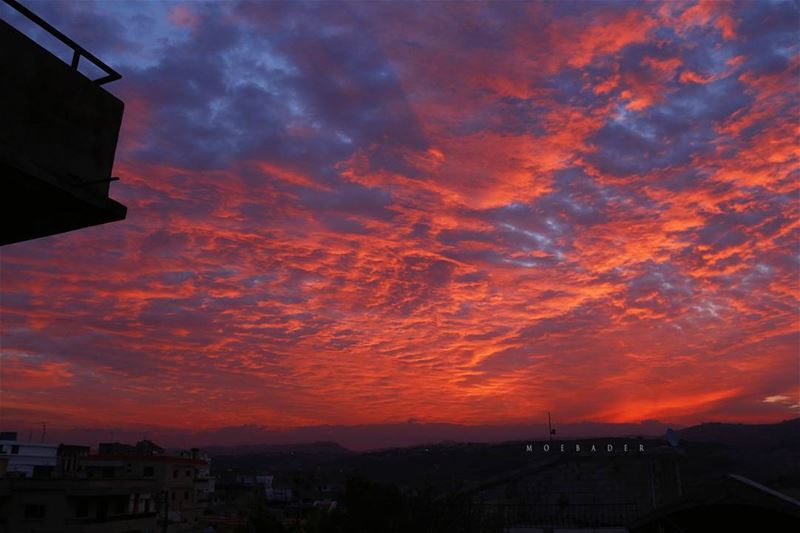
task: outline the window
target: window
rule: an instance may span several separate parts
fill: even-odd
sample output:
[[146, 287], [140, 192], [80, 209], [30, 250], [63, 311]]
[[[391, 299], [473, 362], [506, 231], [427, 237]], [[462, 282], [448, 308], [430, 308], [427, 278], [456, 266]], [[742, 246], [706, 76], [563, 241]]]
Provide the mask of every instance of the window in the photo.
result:
[[189, 491], [184, 491], [184, 500], [188, 500], [189, 498]]
[[105, 478], [114, 478], [115, 474], [114, 467], [103, 467], [102, 470], [102, 477]]
[[152, 466], [145, 466], [143, 470], [143, 473], [144, 477], [154, 477], [154, 467]]
[[191, 475], [191, 470], [186, 470], [185, 472], [185, 476], [188, 477], [192, 476]]
[[44, 505], [38, 504], [25, 504], [24, 507], [24, 518], [27, 520], [39, 520], [44, 519], [46, 510]]
[[103, 521], [107, 519], [108, 515], [108, 500], [102, 498], [97, 501], [96, 507], [96, 511], [95, 515], [97, 520]]
[[12, 445], [11, 448], [11, 454], [18, 454], [19, 452], [19, 445]]
[[89, 503], [88, 499], [84, 498], [79, 498], [76, 503], [76, 517], [81, 518], [88, 517], [89, 513]]
[[45, 478], [52, 477], [54, 469], [54, 467], [49, 465], [33, 465], [32, 476], [36, 478]]
[[171, 494], [171, 500], [173, 500], [174, 501], [176, 496], [176, 492], [173, 491]]
[[173, 478], [177, 478], [178, 476], [178, 470], [173, 470]]

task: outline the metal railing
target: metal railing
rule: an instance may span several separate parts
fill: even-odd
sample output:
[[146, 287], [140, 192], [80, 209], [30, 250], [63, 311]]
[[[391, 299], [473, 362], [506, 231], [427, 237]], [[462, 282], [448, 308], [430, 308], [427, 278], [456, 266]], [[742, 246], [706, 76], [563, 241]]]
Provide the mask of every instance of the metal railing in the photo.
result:
[[116, 80], [121, 79], [121, 75], [102, 61], [55, 28], [50, 24], [16, 0], [1, 0], [5, 3], [42, 28], [72, 49], [73, 53], [70, 67], [77, 71], [80, 58], [84, 57], [107, 74], [105, 76], [91, 81], [98, 85], [102, 85]]

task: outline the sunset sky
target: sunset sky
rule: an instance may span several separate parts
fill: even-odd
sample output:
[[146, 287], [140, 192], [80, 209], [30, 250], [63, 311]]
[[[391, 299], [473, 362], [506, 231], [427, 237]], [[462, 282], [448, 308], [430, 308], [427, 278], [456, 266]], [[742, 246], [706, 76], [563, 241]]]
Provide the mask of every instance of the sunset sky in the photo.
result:
[[[498, 424], [540, 421], [548, 409], [562, 421], [634, 422], [648, 420], [687, 424], [708, 420], [767, 422], [800, 416], [800, 41], [797, 3], [767, 1], [728, 3], [266, 3], [26, 2], [33, 10], [120, 72], [124, 78], [105, 87], [126, 103], [110, 196], [128, 206], [127, 220], [2, 248], [0, 400], [3, 425], [22, 430], [41, 420], [67, 428], [148, 425], [205, 429], [251, 424], [274, 427], [368, 424], [406, 421]], [[3, 4], [0, 16], [20, 28], [27, 27]]]

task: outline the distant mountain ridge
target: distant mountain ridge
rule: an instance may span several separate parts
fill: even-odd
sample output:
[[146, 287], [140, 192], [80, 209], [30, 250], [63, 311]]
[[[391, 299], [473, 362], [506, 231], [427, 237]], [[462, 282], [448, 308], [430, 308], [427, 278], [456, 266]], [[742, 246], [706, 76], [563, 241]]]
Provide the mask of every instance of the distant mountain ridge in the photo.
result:
[[768, 449], [777, 448], [800, 448], [800, 417], [773, 424], [746, 424], [710, 422], [686, 428], [678, 431], [682, 440], [701, 442], [711, 442], [741, 448]]
[[[433, 423], [410, 420], [402, 423], [369, 424], [346, 426], [310, 426], [279, 430], [256, 426], [222, 428], [193, 436], [192, 441], [204, 449], [217, 448], [220, 441], [239, 441], [239, 445], [225, 446], [230, 452], [234, 448], [246, 449], [245, 446], [267, 446], [276, 445], [295, 446], [299, 443], [336, 443], [344, 449], [359, 451], [378, 450], [453, 442], [497, 443], [506, 441], [541, 440], [549, 438], [547, 424], [464, 425], [449, 423]], [[587, 422], [553, 424], [557, 431], [557, 438], [578, 438], [598, 436], [611, 437], [644, 436], [663, 436], [668, 425], [657, 421], [644, 421], [639, 423], [624, 423], [618, 424]]]
[[334, 442], [321, 441], [321, 442], [302, 443], [292, 444], [267, 444], [224, 446], [209, 446], [203, 450], [211, 456], [232, 455], [251, 455], [255, 454], [266, 455], [282, 455], [291, 454], [318, 455], [348, 455], [356, 453]]
[[[292, 475], [296, 472], [324, 472], [336, 476], [359, 475], [374, 481], [406, 487], [422, 487], [444, 493], [472, 483], [477, 483], [530, 466], [531, 456], [522, 452], [524, 443], [546, 438], [538, 432], [532, 432], [532, 439], [515, 438], [492, 442], [481, 442], [446, 439], [437, 443], [401, 445], [375, 450], [351, 451], [334, 442], [326, 441], [301, 444], [210, 447], [213, 468], [218, 472], [266, 472], [276, 475]], [[800, 418], [773, 424], [704, 423], [678, 430], [682, 472], [687, 490], [713, 483], [731, 473], [739, 474], [790, 494], [800, 494]], [[621, 431], [619, 426], [614, 427], [616, 435], [610, 435], [601, 424], [598, 431], [583, 432], [580, 436], [559, 434], [559, 440], [604, 440], [636, 438], [639, 432]], [[662, 449], [667, 446], [665, 429], [645, 439], [648, 449]]]
[[[678, 430], [681, 440], [699, 442], [708, 442], [744, 448], [800, 447], [800, 417], [772, 424], [748, 424], [709, 422]], [[261, 454], [272, 455], [290, 453], [329, 455], [341, 455], [359, 453], [332, 441], [321, 441], [289, 444], [263, 444], [228, 446], [213, 446], [205, 448], [209, 453], [219, 455]], [[628, 432], [620, 431], [625, 425], [615, 426], [612, 432], [603, 431], [608, 425], [587, 423], [582, 426], [583, 434], [578, 434], [574, 431], [568, 431], [562, 438], [572, 439], [579, 438], [632, 436], [637, 432]], [[431, 441], [427, 443], [400, 444], [395, 447], [402, 448], [426, 445], [434, 446], [452, 444], [467, 441], [456, 439], [445, 439], [437, 442]], [[648, 436], [659, 437], [664, 436], [666, 425], [660, 424], [646, 426], [650, 431]], [[500, 439], [496, 442], [524, 440], [518, 436], [521, 430], [508, 432], [512, 438]], [[396, 431], [398, 426], [384, 426]], [[449, 425], [432, 425], [441, 428]], [[465, 432], [467, 436], [474, 436], [469, 432]], [[460, 426], [452, 425], [455, 429]], [[642, 429], [641, 427], [628, 429]]]
[[[755, 448], [760, 449], [800, 447], [800, 417], [772, 424], [745, 424], [710, 422], [677, 430], [682, 441], [707, 442], [742, 448]], [[288, 444], [262, 444], [227, 446], [212, 446], [204, 448], [212, 455], [278, 455], [292, 453], [307, 455], [320, 455], [339, 456], [360, 453], [367, 450], [354, 451], [334, 441], [319, 441]], [[574, 431], [577, 425], [567, 426], [570, 430], [559, 436], [564, 439], [621, 437], [639, 435], [654, 437], [664, 437], [667, 425], [656, 422], [645, 424], [613, 425], [586, 423], [580, 424], [581, 432]], [[428, 445], [432, 446], [451, 445], [461, 442], [503, 442], [524, 440], [525, 428], [510, 426], [503, 432], [498, 432], [498, 436], [505, 437], [492, 441], [481, 439], [445, 439], [406, 443], [400, 438], [395, 446], [386, 446], [379, 449], [404, 448]], [[460, 429], [465, 437], [476, 437], [472, 430], [463, 431], [467, 426], [440, 424], [413, 424], [422, 429], [428, 426], [435, 429]], [[386, 430], [391, 434], [398, 432], [406, 424], [388, 425], [373, 426]], [[538, 433], [530, 430], [526, 433], [535, 437]], [[364, 429], [371, 426], [350, 428]], [[433, 431], [430, 435], [436, 435], [438, 431]], [[302, 436], [301, 430], [295, 436]], [[634, 431], [644, 429], [649, 431]]]
[[[146, 437], [169, 449], [198, 447], [214, 455], [267, 454], [280, 454], [284, 451], [307, 454], [328, 455], [427, 445], [435, 446], [441, 443], [494, 443], [529, 440], [541, 440], [549, 438], [547, 424], [478, 425], [474, 426], [448, 423], [433, 423], [410, 420], [406, 422], [380, 424], [309, 426], [282, 429], [253, 424], [198, 430], [158, 427], [98, 428], [75, 428], [67, 429], [48, 426], [48, 440], [70, 444], [81, 444], [96, 447], [98, 442], [115, 441], [132, 443]], [[787, 447], [799, 445], [800, 417], [774, 424], [705, 423], [681, 429], [674, 425], [682, 440], [719, 442], [738, 447], [755, 443], [762, 447], [776, 445]], [[553, 427], [557, 429], [556, 439], [623, 437], [663, 437], [669, 424], [651, 420], [638, 423], [607, 423], [589, 422], [561, 423], [554, 419]], [[27, 427], [24, 422], [5, 421], [4, 428], [20, 430]]]

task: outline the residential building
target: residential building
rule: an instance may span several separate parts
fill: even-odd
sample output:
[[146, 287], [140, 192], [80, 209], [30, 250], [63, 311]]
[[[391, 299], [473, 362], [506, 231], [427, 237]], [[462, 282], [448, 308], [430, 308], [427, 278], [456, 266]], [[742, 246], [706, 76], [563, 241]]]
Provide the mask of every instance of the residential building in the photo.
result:
[[170, 533], [202, 531], [205, 526], [202, 522], [205, 510], [213, 500], [215, 488], [208, 457], [196, 448], [170, 456], [160, 446], [145, 440], [134, 445], [102, 443], [100, 449], [119, 453], [111, 454], [90, 454], [90, 447], [60, 444], [20, 442], [15, 433], [1, 433], [0, 438], [0, 533], [152, 533], [165, 531]]
[[83, 466], [81, 460], [90, 454], [90, 447], [74, 445], [60, 444], [57, 451], [57, 465], [55, 477], [82, 477], [83, 473]]
[[7, 474], [25, 477], [52, 477], [58, 463], [58, 444], [48, 443], [25, 442], [18, 440], [16, 432], [5, 432], [0, 435], [0, 457], [7, 460]]
[[155, 533], [157, 526], [156, 505], [153, 497], [157, 492], [157, 484], [152, 480], [89, 479], [72, 477], [62, 478], [6, 477], [0, 479], [0, 533]]
[[209, 475], [209, 460], [198, 453], [180, 456], [160, 455], [155, 454], [139, 455], [132, 453], [98, 454], [88, 456], [82, 460], [88, 479], [98, 479], [149, 480], [155, 483], [156, 501], [159, 523], [172, 532], [196, 530], [201, 522], [204, 512], [213, 498], [214, 486], [213, 478]]
[[138, 456], [163, 455], [166, 451], [161, 447], [149, 440], [144, 439], [132, 445], [117, 442], [109, 443], [100, 443], [98, 447], [98, 453], [102, 455], [134, 455]]

